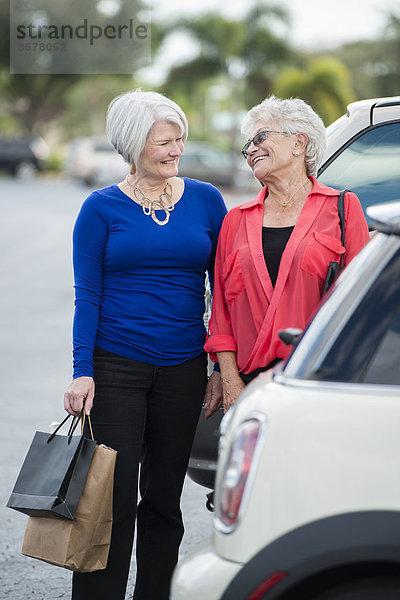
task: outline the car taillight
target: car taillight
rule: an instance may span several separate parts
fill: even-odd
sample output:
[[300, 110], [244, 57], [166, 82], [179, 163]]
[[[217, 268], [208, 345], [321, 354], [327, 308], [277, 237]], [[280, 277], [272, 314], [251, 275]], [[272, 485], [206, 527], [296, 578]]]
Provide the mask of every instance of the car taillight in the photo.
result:
[[237, 522], [240, 510], [245, 493], [247, 480], [252, 467], [254, 454], [261, 431], [262, 425], [261, 421], [257, 418], [251, 418], [240, 424], [235, 432], [235, 436], [230, 448], [222, 473], [219, 483], [216, 495], [216, 516], [225, 531], [228, 532], [232, 530]]

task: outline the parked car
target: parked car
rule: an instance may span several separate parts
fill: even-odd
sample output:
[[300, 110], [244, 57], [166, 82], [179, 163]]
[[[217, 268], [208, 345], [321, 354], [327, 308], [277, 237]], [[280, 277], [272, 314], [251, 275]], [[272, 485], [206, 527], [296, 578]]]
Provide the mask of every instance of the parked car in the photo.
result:
[[67, 176], [76, 179], [89, 186], [104, 186], [119, 182], [125, 178], [129, 170], [129, 166], [116, 151], [106, 138], [99, 136], [77, 138], [70, 142], [68, 147], [64, 170]]
[[172, 587], [171, 600], [364, 600], [394, 600], [400, 598], [400, 292], [400, 201], [367, 209], [378, 232], [346, 269], [328, 294], [287, 361], [262, 374], [247, 386], [237, 402], [222, 421], [212, 537], [186, 555], [175, 571]]
[[191, 178], [209, 182], [216, 186], [229, 187], [233, 187], [245, 189], [255, 189], [259, 190], [259, 185], [249, 169], [240, 156], [235, 153], [223, 150], [207, 142], [201, 141], [189, 141], [185, 143], [184, 150], [179, 160], [179, 176]]
[[340, 189], [350, 189], [358, 196], [365, 212], [368, 206], [399, 199], [400, 195], [400, 96], [390, 98], [385, 98], [361, 101], [350, 104], [346, 115], [344, 115], [327, 128], [327, 148], [322, 165], [317, 178], [323, 183]]
[[30, 178], [39, 170], [43, 169], [45, 159], [47, 158], [49, 153], [47, 145], [42, 138], [22, 137], [20, 138], [0, 137], [0, 169], [20, 178]]
[[[108, 185], [123, 180], [126, 176], [129, 167], [106, 138], [99, 136], [78, 138], [69, 143], [65, 165], [65, 172], [69, 177], [77, 179], [90, 186]], [[179, 160], [179, 176], [207, 181], [217, 186], [225, 186], [251, 189], [258, 184], [245, 164], [233, 162], [237, 159], [230, 153], [205, 142], [195, 142], [189, 141], [185, 143], [184, 151]]]
[[[350, 189], [358, 195], [370, 226], [372, 226], [371, 219], [366, 213], [367, 206], [400, 199], [400, 96], [396, 97], [365, 100], [350, 104], [346, 113], [327, 128], [327, 147], [318, 178], [322, 183], [341, 189]], [[201, 415], [193, 446], [188, 472], [189, 477], [195, 482], [212, 489], [214, 484], [217, 459], [219, 428], [223, 413], [222, 409], [207, 422]]]

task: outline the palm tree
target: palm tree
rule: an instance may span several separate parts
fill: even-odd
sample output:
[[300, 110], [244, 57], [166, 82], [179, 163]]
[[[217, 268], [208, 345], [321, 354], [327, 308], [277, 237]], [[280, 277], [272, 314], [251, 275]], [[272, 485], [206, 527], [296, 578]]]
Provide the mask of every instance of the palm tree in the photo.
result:
[[283, 97], [299, 96], [311, 105], [316, 112], [320, 115], [326, 125], [328, 125], [338, 118], [346, 109], [348, 103], [356, 99], [350, 81], [350, 73], [343, 63], [334, 57], [321, 57], [313, 60], [303, 69], [293, 67], [285, 69], [279, 74], [274, 82], [274, 91], [278, 96]]
[[[185, 31], [198, 44], [198, 53], [196, 57], [170, 69], [162, 90], [166, 94], [181, 99], [186, 98], [187, 109], [203, 112], [204, 128], [207, 128], [207, 117], [204, 113], [207, 90], [211, 83], [221, 83], [230, 88], [229, 100], [226, 109], [235, 114], [241, 109], [259, 102], [270, 93], [273, 80], [279, 69], [295, 60], [295, 56], [283, 36], [276, 35], [272, 30], [275, 25], [282, 31], [288, 24], [288, 15], [285, 10], [268, 2], [260, 2], [249, 10], [241, 20], [228, 19], [216, 13], [209, 13], [190, 20], [183, 20], [169, 24], [166, 37], [178, 31]], [[230, 143], [236, 143], [233, 138]]]

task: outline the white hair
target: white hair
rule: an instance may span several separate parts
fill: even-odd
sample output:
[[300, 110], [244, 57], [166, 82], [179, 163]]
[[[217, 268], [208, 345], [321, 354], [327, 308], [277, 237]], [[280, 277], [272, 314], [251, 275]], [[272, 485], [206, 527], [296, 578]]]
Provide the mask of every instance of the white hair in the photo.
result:
[[242, 134], [249, 138], [253, 132], [255, 124], [259, 121], [273, 121], [280, 130], [290, 134], [303, 133], [307, 135], [308, 139], [305, 154], [305, 162], [307, 174], [316, 176], [319, 167], [322, 161], [326, 146], [326, 131], [322, 120], [310, 106], [300, 98], [292, 98], [283, 100], [272, 95], [251, 109], [243, 120], [241, 130]]
[[163, 95], [156, 92], [148, 92], [137, 89], [118, 96], [112, 100], [107, 110], [106, 129], [108, 139], [125, 161], [136, 166], [144, 149], [149, 132], [154, 123], [159, 121], [177, 124], [184, 142], [188, 135], [188, 124], [185, 114], [177, 104]]

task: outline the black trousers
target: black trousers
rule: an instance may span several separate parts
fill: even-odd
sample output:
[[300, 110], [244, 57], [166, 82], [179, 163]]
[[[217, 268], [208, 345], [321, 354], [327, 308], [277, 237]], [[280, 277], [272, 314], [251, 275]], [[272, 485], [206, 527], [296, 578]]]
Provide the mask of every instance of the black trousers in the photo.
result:
[[[124, 600], [129, 572], [136, 519], [137, 527], [137, 540], [136, 544], [137, 572], [134, 600], [168, 600], [172, 573], [178, 559], [178, 550], [184, 532], [180, 503], [181, 494], [194, 435], [203, 402], [207, 378], [207, 362], [205, 352], [196, 358], [175, 366], [159, 367], [125, 358], [96, 348], [94, 355], [95, 398], [91, 416], [95, 440], [117, 450], [114, 491], [113, 526], [109, 558], [106, 570], [83, 574], [73, 573], [72, 600]], [[139, 463], [140, 467], [140, 502], [137, 507]]]
[[275, 358], [274, 360], [270, 362], [267, 366], [259, 368], [247, 374], [242, 373], [238, 373], [243, 381], [246, 385], [261, 373], [273, 367], [279, 362], [283, 359], [281, 359]]

